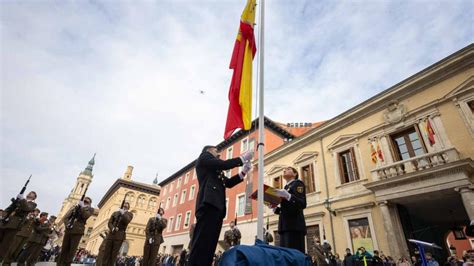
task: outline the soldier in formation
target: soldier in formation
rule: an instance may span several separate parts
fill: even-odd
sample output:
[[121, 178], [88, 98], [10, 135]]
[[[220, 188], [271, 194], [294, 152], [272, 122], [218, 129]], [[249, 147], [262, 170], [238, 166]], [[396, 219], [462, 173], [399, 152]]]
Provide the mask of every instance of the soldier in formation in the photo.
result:
[[85, 231], [85, 225], [90, 216], [93, 214], [94, 210], [91, 206], [92, 201], [90, 197], [85, 197], [84, 200], [79, 202], [77, 206], [75, 206], [68, 211], [61, 222], [65, 224], [65, 232], [62, 244], [62, 248], [57, 264], [61, 266], [66, 265], [70, 265], [76, 252], [78, 246], [83, 235]]
[[146, 235], [144, 247], [143, 258], [143, 265], [155, 265], [158, 252], [160, 244], [164, 242], [162, 234], [163, 230], [167, 227], [167, 219], [163, 218], [164, 212], [165, 211], [160, 207], [156, 216], [149, 219], [146, 228]]

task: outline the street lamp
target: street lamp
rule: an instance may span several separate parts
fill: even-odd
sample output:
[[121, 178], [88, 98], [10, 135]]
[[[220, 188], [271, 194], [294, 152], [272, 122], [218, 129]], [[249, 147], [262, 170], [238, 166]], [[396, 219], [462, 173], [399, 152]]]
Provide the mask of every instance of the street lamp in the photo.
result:
[[331, 208], [330, 203], [328, 199], [326, 199], [324, 203], [325, 208], [327, 209], [329, 213], [335, 216], [336, 216], [336, 211], [332, 209]]

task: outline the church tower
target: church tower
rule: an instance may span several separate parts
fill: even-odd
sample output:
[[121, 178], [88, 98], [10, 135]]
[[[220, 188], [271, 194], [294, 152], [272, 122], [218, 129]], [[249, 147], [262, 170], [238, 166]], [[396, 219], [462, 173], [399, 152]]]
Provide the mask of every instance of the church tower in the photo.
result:
[[[68, 211], [71, 208], [77, 204], [86, 190], [89, 186], [92, 180], [93, 176], [92, 172], [95, 161], [95, 153], [84, 170], [80, 172], [79, 176], [77, 178], [76, 183], [67, 198], [63, 201], [61, 209], [58, 215], [57, 221], [59, 222]], [[64, 229], [64, 223], [59, 227]]]

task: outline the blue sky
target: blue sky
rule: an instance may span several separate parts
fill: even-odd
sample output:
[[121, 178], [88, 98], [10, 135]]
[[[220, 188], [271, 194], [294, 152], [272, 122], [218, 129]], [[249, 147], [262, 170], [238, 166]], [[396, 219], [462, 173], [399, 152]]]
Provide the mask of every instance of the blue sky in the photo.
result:
[[[38, 203], [45, 211], [56, 212], [94, 152], [97, 152], [93, 183], [89, 190], [95, 204], [115, 180], [122, 175], [127, 165], [134, 165], [134, 180], [150, 183], [157, 172], [162, 180], [195, 158], [203, 145], [222, 141], [227, 108], [227, 93], [232, 72], [228, 68], [239, 20], [245, 1], [39, 1], [4, 1], [0, 2], [1, 26], [1, 133], [0, 206], [7, 206], [9, 197], [16, 194], [27, 176], [32, 172], [34, 179], [29, 186], [39, 193]], [[472, 11], [473, 1], [266, 1], [265, 59], [266, 115], [280, 122], [309, 122], [329, 119], [473, 42], [474, 36]]]

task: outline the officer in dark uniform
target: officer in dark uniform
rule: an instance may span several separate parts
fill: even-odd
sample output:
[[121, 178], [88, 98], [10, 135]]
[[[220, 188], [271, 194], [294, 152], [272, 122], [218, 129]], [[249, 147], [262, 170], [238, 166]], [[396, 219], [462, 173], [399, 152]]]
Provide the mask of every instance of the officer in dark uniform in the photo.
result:
[[34, 211], [37, 205], [34, 201], [37, 196], [36, 192], [32, 191], [27, 194], [26, 198], [21, 194], [17, 195], [16, 199], [15, 204], [11, 204], [5, 211], [5, 213], [10, 213], [9, 217], [2, 217], [2, 220], [0, 222], [0, 260], [1, 262], [9, 248], [15, 236], [21, 228], [27, 216], [30, 212]]
[[299, 250], [303, 253], [305, 253], [305, 244], [306, 226], [303, 211], [307, 206], [306, 202], [305, 185], [302, 181], [298, 179], [298, 173], [296, 169], [292, 167], [288, 167], [284, 169], [283, 177], [287, 183], [283, 189], [278, 190], [278, 193], [283, 199], [279, 206], [274, 210], [275, 214], [279, 214], [278, 232], [280, 236], [280, 246]]
[[40, 211], [39, 209], [36, 209], [28, 215], [20, 231], [16, 235], [9, 248], [3, 261], [3, 265], [10, 265], [12, 261], [16, 261], [16, 259], [19, 255], [33, 230], [33, 226], [37, 216], [39, 215]]
[[70, 265], [76, 252], [78, 246], [83, 235], [85, 231], [85, 225], [90, 216], [92, 216], [94, 210], [91, 206], [92, 201], [90, 197], [85, 197], [83, 201], [79, 202], [78, 206], [72, 207], [66, 214], [61, 222], [65, 224], [65, 232], [62, 244], [61, 251], [60, 255], [57, 262], [57, 265]]
[[146, 235], [144, 248], [143, 259], [142, 265], [155, 265], [158, 252], [160, 244], [164, 242], [162, 234], [163, 230], [167, 227], [167, 219], [163, 218], [164, 212], [163, 208], [159, 208], [158, 212], [156, 217], [151, 217], [148, 221], [145, 231], [146, 231]]
[[121, 245], [126, 238], [126, 230], [130, 222], [133, 218], [133, 214], [128, 211], [130, 206], [128, 202], [125, 202], [123, 208], [113, 213], [110, 218], [108, 223], [109, 233], [105, 241], [105, 244], [103, 260], [103, 265], [107, 266], [111, 266], [115, 265], [117, 257], [119, 253]]
[[[199, 190], [196, 203], [196, 210], [195, 214], [197, 221], [191, 245], [192, 249], [189, 259], [189, 265], [192, 266], [196, 265], [203, 266], [211, 265], [221, 229], [223, 220], [226, 214], [225, 193], [225, 188], [231, 188], [243, 181], [244, 176], [251, 170], [251, 163], [249, 162], [253, 157], [253, 152], [245, 152], [242, 156], [224, 161], [220, 159], [216, 147], [212, 146], [205, 146], [196, 163], [196, 171], [198, 178], [199, 186]], [[244, 165], [242, 172], [228, 179], [222, 171], [230, 169]]]

